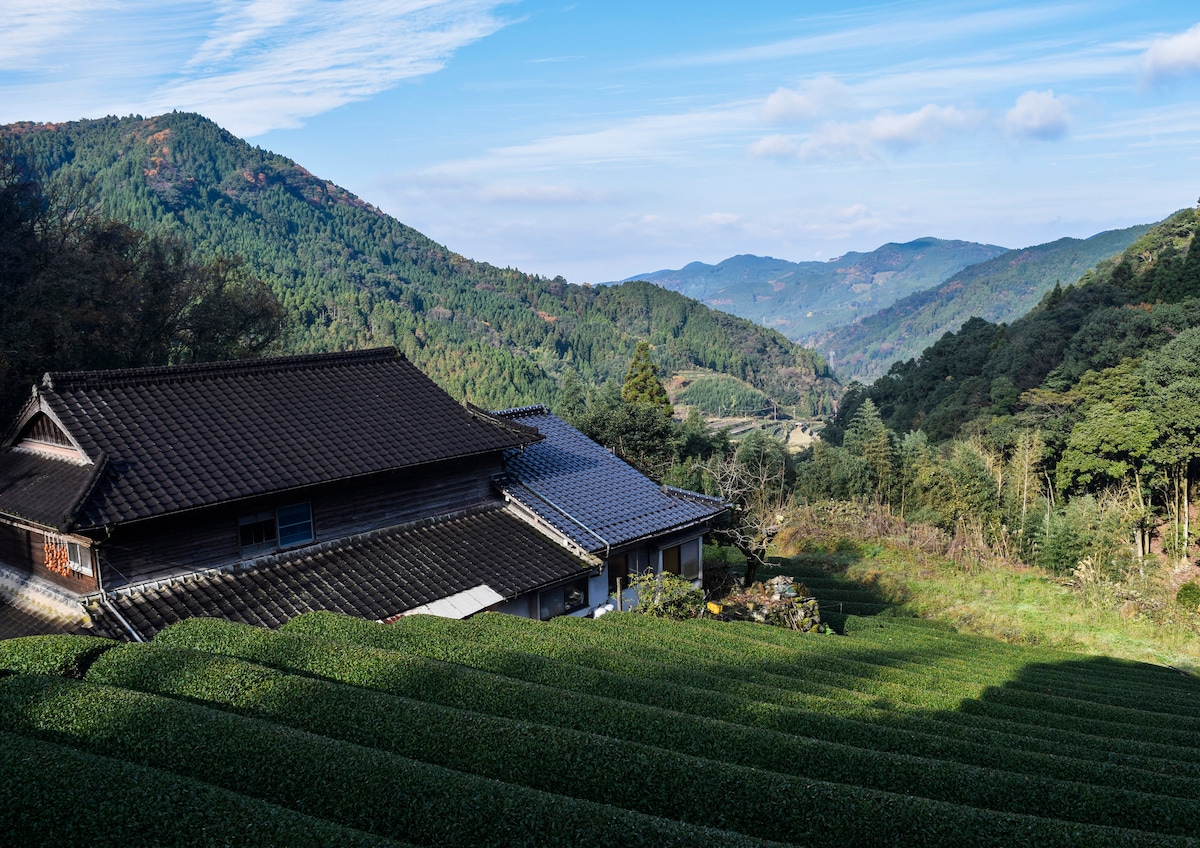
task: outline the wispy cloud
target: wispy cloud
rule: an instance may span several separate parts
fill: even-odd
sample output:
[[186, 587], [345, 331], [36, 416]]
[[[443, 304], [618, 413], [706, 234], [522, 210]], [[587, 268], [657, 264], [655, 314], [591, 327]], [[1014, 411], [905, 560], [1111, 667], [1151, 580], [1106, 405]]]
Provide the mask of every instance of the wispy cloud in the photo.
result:
[[1141, 57], [1141, 68], [1143, 81], [1150, 84], [1157, 84], [1170, 80], [1193, 75], [1200, 75], [1200, 23], [1184, 32], [1170, 37], [1155, 40]]
[[1027, 8], [988, 10], [965, 14], [952, 12], [949, 6], [923, 7], [920, 15], [915, 8], [902, 16], [880, 16], [875, 9], [862, 14], [860, 18], [871, 22], [858, 24], [852, 16], [834, 15], [810, 19], [802, 22], [806, 29], [826, 28], [830, 31], [734, 49], [708, 52], [662, 60], [661, 64], [684, 66], [749, 63], [851, 50], [859, 52], [875, 47], [894, 47], [901, 44], [944, 43], [948, 40], [1047, 25], [1051, 22], [1086, 14], [1087, 6], [1073, 3], [1061, 3]]
[[113, 0], [62, 0], [52, 3], [41, 0], [6, 0], [0, 6], [0, 32], [3, 32], [3, 49], [0, 53], [0, 70], [32, 70], [46, 61], [48, 54], [61, 50], [64, 40], [73, 34], [86, 29], [90, 14], [119, 5]]
[[756, 105], [747, 103], [717, 106], [710, 109], [691, 112], [634, 117], [601, 129], [545, 137], [523, 144], [496, 148], [481, 157], [442, 163], [429, 171], [439, 173], [454, 174], [499, 172], [523, 167], [532, 171], [547, 171], [562, 167], [678, 161], [687, 158], [693, 145], [710, 143], [717, 138], [740, 135], [758, 120]]
[[303, 119], [385, 90], [403, 79], [437, 72], [457, 49], [496, 32], [505, 24], [494, 13], [501, 0], [255, 0], [247, 4], [223, 0], [214, 28], [177, 78], [169, 81], [154, 95], [155, 109], [179, 108], [203, 112], [238, 134], [252, 136], [276, 128], [297, 126]]

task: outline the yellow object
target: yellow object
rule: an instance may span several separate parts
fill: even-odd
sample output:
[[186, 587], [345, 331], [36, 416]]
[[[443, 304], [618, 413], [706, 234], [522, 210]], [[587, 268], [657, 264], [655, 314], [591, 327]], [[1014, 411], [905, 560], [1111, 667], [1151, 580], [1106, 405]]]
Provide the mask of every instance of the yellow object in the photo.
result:
[[721, 605], [714, 602], [707, 602], [707, 609], [713, 614], [720, 614], [723, 608]]

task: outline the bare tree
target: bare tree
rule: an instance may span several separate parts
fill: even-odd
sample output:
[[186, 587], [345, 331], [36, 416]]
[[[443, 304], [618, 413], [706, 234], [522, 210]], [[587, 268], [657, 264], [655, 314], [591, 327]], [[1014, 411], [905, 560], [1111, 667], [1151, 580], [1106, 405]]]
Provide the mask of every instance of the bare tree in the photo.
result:
[[784, 521], [789, 502], [793, 471], [790, 457], [783, 445], [761, 431], [756, 431], [741, 442], [736, 451], [726, 456], [713, 456], [704, 466], [721, 499], [731, 504], [730, 519], [726, 525], [714, 533], [745, 555], [747, 563], [744, 585], [748, 587], [754, 582], [759, 568], [765, 564], [769, 547]]

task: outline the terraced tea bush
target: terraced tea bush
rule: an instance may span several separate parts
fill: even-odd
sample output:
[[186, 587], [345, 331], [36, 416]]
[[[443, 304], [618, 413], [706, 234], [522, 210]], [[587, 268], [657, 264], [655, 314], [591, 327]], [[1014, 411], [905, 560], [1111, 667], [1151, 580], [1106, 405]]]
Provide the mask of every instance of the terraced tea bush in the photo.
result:
[[58, 634], [15, 638], [0, 640], [0, 671], [53, 674], [78, 678], [92, 661], [104, 651], [119, 644], [114, 641], [91, 636], [71, 634]]
[[65, 845], [86, 845], [95, 848], [126, 848], [139, 845], [208, 848], [219, 845], [273, 848], [277, 846], [345, 846], [349, 848], [404, 848], [408, 844], [364, 833], [253, 798], [170, 773], [38, 739], [0, 732], [0, 817], [0, 829], [4, 844], [24, 848], [60, 848]]
[[[519, 844], [529, 846], [656, 844], [665, 846], [740, 845], [759, 844], [729, 832], [673, 822], [464, 774], [380, 751], [189, 703], [106, 686], [57, 678], [20, 675], [0, 679], [0, 729], [67, 744], [98, 754], [166, 770], [346, 826], [424, 844], [462, 846]], [[483, 817], [462, 813], [477, 809], [488, 811]]]

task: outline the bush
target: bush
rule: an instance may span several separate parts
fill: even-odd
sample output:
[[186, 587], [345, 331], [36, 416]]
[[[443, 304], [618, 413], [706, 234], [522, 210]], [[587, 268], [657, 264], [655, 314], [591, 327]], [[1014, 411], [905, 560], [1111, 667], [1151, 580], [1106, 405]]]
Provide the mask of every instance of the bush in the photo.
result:
[[1192, 580], [1181, 585], [1177, 591], [1176, 596], [1177, 603], [1192, 610], [1200, 610], [1200, 585]]
[[678, 620], [698, 617], [705, 611], [705, 601], [703, 591], [694, 587], [691, 580], [669, 573], [658, 574], [648, 573], [630, 577], [630, 588], [635, 590], [639, 600], [633, 609], [634, 613]]
[[0, 641], [0, 670], [23, 673], [50, 674], [71, 677], [80, 677], [90, 664], [103, 652], [120, 643], [111, 640], [91, 636], [68, 634], [57, 634], [14, 638]]

